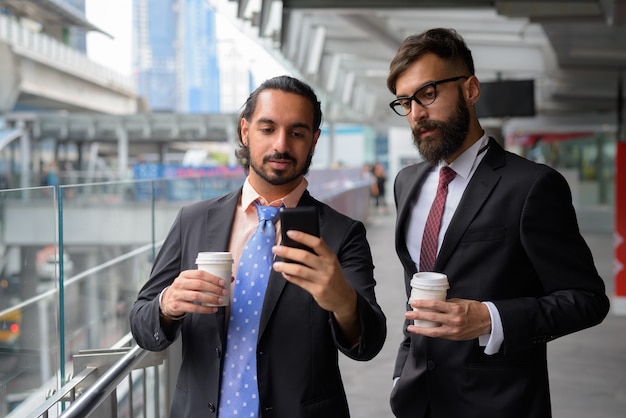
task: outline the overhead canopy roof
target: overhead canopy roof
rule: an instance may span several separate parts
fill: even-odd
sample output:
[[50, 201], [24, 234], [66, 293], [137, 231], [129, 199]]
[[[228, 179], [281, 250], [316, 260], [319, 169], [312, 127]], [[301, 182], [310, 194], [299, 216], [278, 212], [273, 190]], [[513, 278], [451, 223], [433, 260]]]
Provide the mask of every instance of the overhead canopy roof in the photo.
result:
[[498, 1], [476, 0], [434, 0], [430, 1], [394, 0], [238, 0], [237, 5], [238, 18], [249, 22], [261, 38], [302, 77], [308, 80], [327, 102], [324, 118], [339, 121], [363, 121], [376, 124], [406, 124], [403, 119], [393, 114], [387, 104], [394, 98], [385, 86], [390, 61], [404, 38], [434, 27], [455, 28], [465, 39], [473, 53], [478, 77], [482, 82], [498, 80], [534, 79], [537, 115], [610, 114], [616, 111], [619, 80], [626, 67], [626, 0], [514, 0]]
[[81, 11], [73, 7], [69, 4], [59, 0], [0, 0], [0, 7], [8, 9], [14, 15], [18, 17], [25, 17], [46, 26], [68, 26], [80, 28], [87, 31], [96, 31], [111, 37], [111, 35], [89, 22]]
[[112, 115], [58, 112], [17, 112], [7, 114], [3, 117], [10, 128], [18, 126], [18, 122], [22, 121], [31, 127], [34, 138], [38, 139], [52, 137], [62, 141], [117, 142], [123, 134], [132, 142], [169, 143], [175, 141], [218, 142], [236, 141], [236, 134], [235, 130], [237, 115], [233, 114], [191, 114], [151, 113], [127, 115]]

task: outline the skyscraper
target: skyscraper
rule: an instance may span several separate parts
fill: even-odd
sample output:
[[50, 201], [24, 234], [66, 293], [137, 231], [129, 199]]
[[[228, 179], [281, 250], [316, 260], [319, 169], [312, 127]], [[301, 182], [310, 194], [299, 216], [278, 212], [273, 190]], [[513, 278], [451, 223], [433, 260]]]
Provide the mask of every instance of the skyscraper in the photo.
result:
[[220, 111], [219, 100], [219, 74], [217, 62], [215, 26], [215, 13], [204, 0], [134, 0], [133, 59], [139, 94], [146, 98], [152, 111], [159, 112], [208, 113]]

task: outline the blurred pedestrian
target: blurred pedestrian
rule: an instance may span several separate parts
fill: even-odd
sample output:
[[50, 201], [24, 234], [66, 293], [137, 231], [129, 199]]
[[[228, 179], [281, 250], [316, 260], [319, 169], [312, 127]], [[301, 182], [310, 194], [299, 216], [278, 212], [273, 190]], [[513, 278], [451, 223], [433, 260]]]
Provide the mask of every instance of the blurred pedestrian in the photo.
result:
[[386, 214], [388, 213], [388, 209], [386, 199], [386, 189], [387, 175], [384, 167], [381, 163], [377, 163], [373, 165], [372, 171], [374, 178], [373, 190], [375, 206], [379, 213]]

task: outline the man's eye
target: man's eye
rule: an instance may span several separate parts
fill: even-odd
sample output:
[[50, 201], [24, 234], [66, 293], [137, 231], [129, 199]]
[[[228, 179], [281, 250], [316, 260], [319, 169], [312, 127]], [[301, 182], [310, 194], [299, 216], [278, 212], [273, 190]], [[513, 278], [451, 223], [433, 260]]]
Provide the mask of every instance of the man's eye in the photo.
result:
[[435, 88], [431, 86], [430, 86], [426, 88], [419, 92], [419, 97], [428, 100], [432, 100], [434, 97], [436, 93], [435, 92]]
[[401, 107], [407, 109], [411, 107], [411, 99], [403, 99], [398, 101]]

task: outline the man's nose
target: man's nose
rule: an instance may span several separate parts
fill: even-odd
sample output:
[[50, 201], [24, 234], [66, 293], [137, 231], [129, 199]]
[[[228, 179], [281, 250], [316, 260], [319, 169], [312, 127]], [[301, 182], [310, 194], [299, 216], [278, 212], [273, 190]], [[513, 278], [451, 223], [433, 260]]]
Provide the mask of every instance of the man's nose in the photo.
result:
[[288, 146], [288, 133], [284, 130], [278, 130], [276, 133], [274, 140], [274, 150], [278, 152], [283, 153], [287, 150]]
[[422, 119], [427, 118], [428, 112], [426, 108], [420, 104], [415, 100], [411, 100], [411, 111], [409, 115], [412, 120], [414, 121], [418, 121]]

